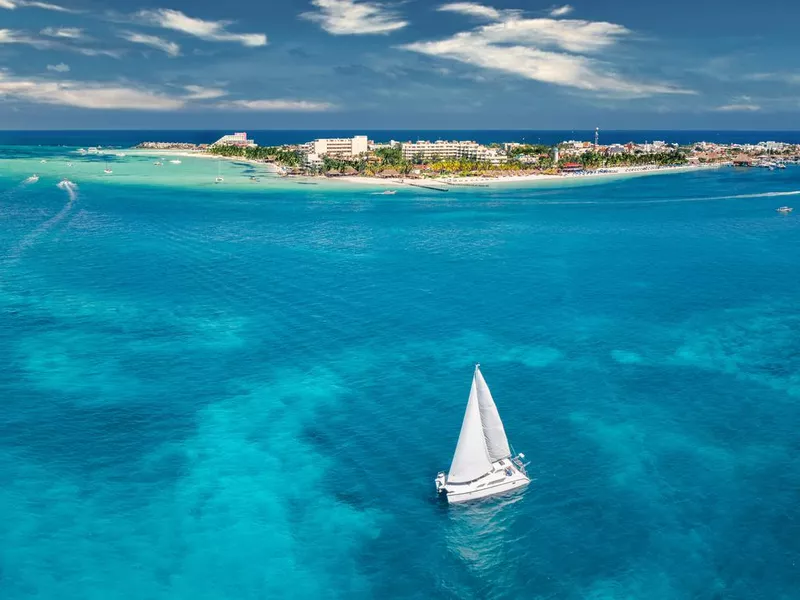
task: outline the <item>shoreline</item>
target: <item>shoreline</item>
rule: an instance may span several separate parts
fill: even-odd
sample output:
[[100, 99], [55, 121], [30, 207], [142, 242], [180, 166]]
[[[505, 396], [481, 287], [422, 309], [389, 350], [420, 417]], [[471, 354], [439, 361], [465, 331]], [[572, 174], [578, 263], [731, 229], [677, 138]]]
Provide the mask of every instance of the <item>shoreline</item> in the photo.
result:
[[420, 185], [429, 184], [459, 187], [476, 187], [520, 183], [557, 182], [557, 181], [568, 182], [591, 179], [676, 173], [691, 171], [717, 169], [725, 166], [719, 163], [708, 165], [689, 165], [660, 167], [655, 165], [651, 166], [621, 167], [604, 169], [598, 172], [591, 171], [578, 174], [536, 174], [487, 177], [463, 176], [446, 176], [415, 179], [399, 178], [384, 178], [364, 176], [310, 177], [306, 178], [334, 182], [358, 183], [384, 187], [391, 186], [403, 186], [412, 187], [416, 184]]

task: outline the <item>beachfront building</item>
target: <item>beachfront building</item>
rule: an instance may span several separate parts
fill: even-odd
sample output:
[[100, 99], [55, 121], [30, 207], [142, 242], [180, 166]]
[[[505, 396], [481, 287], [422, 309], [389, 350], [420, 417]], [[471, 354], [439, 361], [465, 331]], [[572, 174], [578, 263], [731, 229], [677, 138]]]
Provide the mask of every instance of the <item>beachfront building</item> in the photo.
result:
[[367, 136], [355, 136], [352, 138], [323, 138], [317, 139], [307, 145], [311, 153], [321, 156], [325, 155], [329, 156], [350, 157], [365, 154], [369, 149], [369, 142]]
[[434, 142], [426, 141], [408, 142], [401, 144], [402, 155], [405, 160], [412, 160], [419, 159], [424, 160], [439, 159], [443, 160], [464, 159], [499, 164], [507, 162], [507, 157], [505, 153], [497, 149], [484, 146], [473, 141], [450, 141], [438, 140]]
[[306, 166], [313, 168], [321, 167], [324, 163], [323, 159], [316, 153], [310, 152], [305, 155], [305, 162]]
[[241, 147], [256, 147], [257, 145], [254, 141], [248, 138], [246, 132], [239, 132], [225, 135], [212, 144], [212, 146], [231, 145]]

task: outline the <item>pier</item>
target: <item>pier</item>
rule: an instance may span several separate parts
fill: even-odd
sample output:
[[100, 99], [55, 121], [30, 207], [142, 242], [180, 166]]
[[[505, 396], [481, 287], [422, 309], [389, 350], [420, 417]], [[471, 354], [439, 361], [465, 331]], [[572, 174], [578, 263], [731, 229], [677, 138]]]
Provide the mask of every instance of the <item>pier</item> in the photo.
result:
[[405, 182], [407, 185], [420, 188], [441, 192], [447, 192], [450, 191], [446, 188], [437, 187], [432, 185], [421, 184], [417, 183]]

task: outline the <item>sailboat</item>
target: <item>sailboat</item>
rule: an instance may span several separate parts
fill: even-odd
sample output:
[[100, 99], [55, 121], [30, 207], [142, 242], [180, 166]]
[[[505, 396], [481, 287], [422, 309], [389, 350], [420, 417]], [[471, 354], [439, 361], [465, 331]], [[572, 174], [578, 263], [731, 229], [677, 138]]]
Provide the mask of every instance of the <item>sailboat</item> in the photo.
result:
[[221, 175], [221, 170], [220, 172], [221, 166], [221, 164], [218, 160], [218, 175], [215, 179], [215, 183], [222, 183], [224, 180], [222, 176]]
[[112, 170], [108, 162], [108, 161], [105, 162], [105, 166], [104, 173], [107, 174], [112, 174]]
[[458, 503], [494, 495], [525, 486], [530, 482], [523, 461], [523, 453], [513, 456], [503, 425], [493, 398], [480, 370], [480, 365], [476, 365], [469, 398], [454, 456], [448, 473], [439, 472], [435, 481], [437, 492], [445, 495], [449, 503]]

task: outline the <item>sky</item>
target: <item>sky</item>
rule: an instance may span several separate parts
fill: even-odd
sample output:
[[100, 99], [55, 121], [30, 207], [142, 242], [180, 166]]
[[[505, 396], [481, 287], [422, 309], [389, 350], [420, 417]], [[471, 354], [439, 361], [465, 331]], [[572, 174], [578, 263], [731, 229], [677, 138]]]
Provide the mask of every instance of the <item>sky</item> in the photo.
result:
[[800, 59], [796, 39], [800, 4], [795, 0], [774, 0], [766, 5], [738, 0], [673, 0], [659, 3], [639, 0], [571, 0], [567, 5], [535, 0], [452, 2], [433, 0], [260, 0], [254, 3], [201, 0], [0, 0], [0, 129], [594, 129], [800, 129]]

